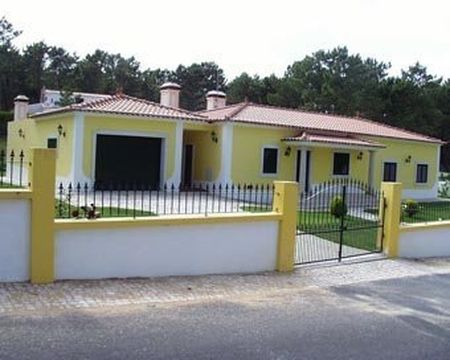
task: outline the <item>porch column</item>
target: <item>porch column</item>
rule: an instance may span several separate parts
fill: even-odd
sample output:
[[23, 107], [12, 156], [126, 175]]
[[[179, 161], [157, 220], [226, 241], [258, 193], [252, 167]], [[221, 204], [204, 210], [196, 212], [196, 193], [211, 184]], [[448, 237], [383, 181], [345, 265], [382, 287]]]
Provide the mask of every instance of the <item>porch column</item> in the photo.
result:
[[375, 151], [373, 150], [369, 150], [369, 156], [368, 175], [368, 183], [369, 187], [373, 187], [374, 185], [374, 178], [375, 160]]
[[[74, 125], [72, 130], [73, 134], [69, 134], [69, 136], [72, 136], [72, 156], [71, 175], [69, 181], [74, 185], [78, 183], [82, 184], [86, 183], [95, 182], [94, 172], [89, 177], [85, 175], [83, 167], [84, 153], [84, 122], [85, 124], [84, 114], [81, 112], [76, 112], [74, 116]], [[61, 178], [57, 178], [58, 182], [62, 182], [67, 183]], [[58, 147], [60, 146], [59, 142], [60, 142], [58, 138]]]
[[300, 154], [300, 160], [299, 181], [299, 189], [302, 194], [305, 191], [306, 187], [306, 180], [307, 160], [307, 148], [302, 146], [298, 149], [301, 151]]
[[[183, 133], [184, 127], [182, 121], [177, 121], [176, 126], [175, 134], [174, 155], [174, 168], [171, 177], [167, 181], [167, 185], [170, 186], [173, 184], [177, 188], [181, 182], [182, 165], [183, 143]], [[167, 162], [167, 158], [165, 161]]]
[[221, 166], [220, 173], [218, 178], [218, 182], [222, 184], [230, 184], [232, 181], [231, 171], [232, 165], [232, 160], [233, 138], [233, 124], [229, 123], [225, 123], [222, 127], [221, 130], [220, 144], [221, 148]]

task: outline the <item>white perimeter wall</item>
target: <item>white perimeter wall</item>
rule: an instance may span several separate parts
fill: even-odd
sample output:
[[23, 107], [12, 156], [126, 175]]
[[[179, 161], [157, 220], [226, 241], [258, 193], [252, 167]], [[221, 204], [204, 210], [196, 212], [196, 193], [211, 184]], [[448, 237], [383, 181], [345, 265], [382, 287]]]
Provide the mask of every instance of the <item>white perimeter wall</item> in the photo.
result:
[[2, 200], [0, 202], [0, 282], [17, 281], [25, 281], [29, 279], [30, 245], [30, 208], [31, 204], [30, 200]]
[[272, 270], [276, 267], [278, 230], [278, 221], [258, 221], [254, 222], [224, 223], [192, 225], [152, 226], [129, 228], [73, 230], [58, 230], [55, 235], [56, 255], [56, 279], [86, 279], [120, 277], [139, 277], [181, 275], [192, 275], [222, 273], [245, 273]]
[[399, 256], [401, 257], [414, 258], [450, 256], [450, 222], [448, 226], [423, 227], [419, 229], [415, 229], [414, 231], [401, 231], [399, 241]]

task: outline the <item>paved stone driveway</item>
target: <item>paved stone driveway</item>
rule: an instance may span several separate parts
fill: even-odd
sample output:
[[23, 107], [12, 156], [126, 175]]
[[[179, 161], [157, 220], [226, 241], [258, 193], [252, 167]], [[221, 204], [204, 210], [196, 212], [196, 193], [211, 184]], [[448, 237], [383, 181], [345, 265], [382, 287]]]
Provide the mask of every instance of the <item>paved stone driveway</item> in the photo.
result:
[[[312, 234], [296, 235], [296, 247], [295, 262], [303, 264], [305, 263], [324, 260], [337, 259], [339, 252], [339, 244]], [[342, 245], [342, 255], [345, 257], [367, 254], [369, 251], [346, 245]]]
[[47, 309], [92, 308], [126, 305], [172, 302], [189, 302], [240, 297], [253, 297], [297, 291], [310, 287], [324, 287], [344, 285], [367, 281], [380, 280], [443, 273], [450, 273], [450, 259], [433, 259], [425, 261], [390, 260], [373, 257], [367, 257], [365, 262], [345, 261], [341, 264], [305, 266], [288, 275], [274, 272], [249, 275], [217, 275], [193, 277], [180, 277], [137, 279], [121, 279], [90, 281], [63, 281], [48, 285], [33, 285], [25, 283], [8, 283], [0, 284], [0, 314]]

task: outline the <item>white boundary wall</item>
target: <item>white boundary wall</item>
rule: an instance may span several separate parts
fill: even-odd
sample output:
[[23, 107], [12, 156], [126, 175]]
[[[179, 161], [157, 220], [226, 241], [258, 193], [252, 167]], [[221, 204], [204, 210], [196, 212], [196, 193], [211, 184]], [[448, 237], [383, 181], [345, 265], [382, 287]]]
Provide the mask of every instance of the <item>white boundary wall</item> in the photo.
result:
[[55, 262], [56, 279], [87, 279], [137, 277], [231, 273], [248, 273], [275, 270], [276, 266], [278, 234], [278, 221], [274, 220], [247, 222], [159, 226], [160, 225], [103, 229], [58, 229], [55, 234], [56, 257]]
[[19, 281], [25, 281], [29, 280], [30, 244], [30, 225], [31, 218], [30, 214], [31, 200], [2, 200], [0, 202], [0, 282]]
[[409, 258], [438, 257], [450, 256], [450, 222], [446, 222], [446, 224], [426, 225], [419, 224], [409, 225], [405, 225], [401, 227], [399, 242], [399, 256]]

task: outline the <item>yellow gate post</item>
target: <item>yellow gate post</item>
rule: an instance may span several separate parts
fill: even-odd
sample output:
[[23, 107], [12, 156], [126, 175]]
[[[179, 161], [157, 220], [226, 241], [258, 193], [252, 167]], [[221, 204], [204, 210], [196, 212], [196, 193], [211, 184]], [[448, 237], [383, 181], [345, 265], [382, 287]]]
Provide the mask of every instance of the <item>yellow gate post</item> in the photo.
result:
[[31, 217], [31, 256], [30, 273], [31, 282], [36, 284], [49, 283], [54, 281], [54, 212], [56, 168], [56, 151], [52, 149], [38, 149], [36, 148], [32, 150], [32, 155], [30, 177], [30, 184], [32, 192]]
[[277, 271], [284, 272], [293, 271], [294, 267], [294, 263], [296, 240], [297, 212], [298, 196], [298, 183], [287, 181], [275, 181], [274, 184], [275, 185], [273, 202], [273, 211], [281, 214], [282, 216], [279, 227], [277, 262]]
[[[383, 244], [384, 252], [390, 257], [394, 257], [398, 256], [398, 248], [401, 214], [401, 205], [402, 183], [386, 182], [381, 183], [381, 189], [382, 193], [385, 197], [386, 205], [384, 216], [384, 224], [383, 228], [384, 234]], [[383, 212], [383, 209], [379, 210]]]

